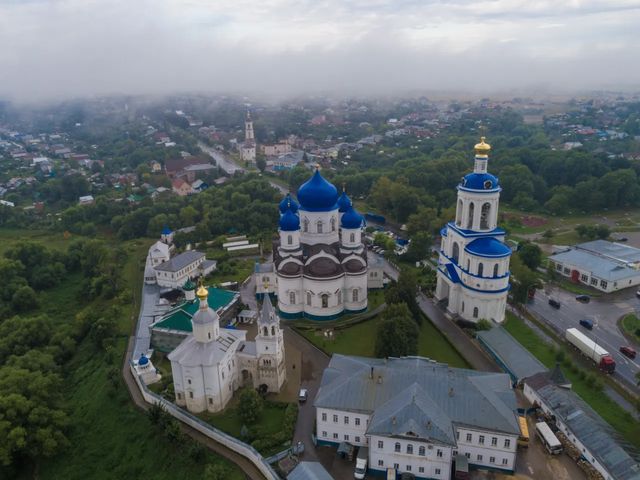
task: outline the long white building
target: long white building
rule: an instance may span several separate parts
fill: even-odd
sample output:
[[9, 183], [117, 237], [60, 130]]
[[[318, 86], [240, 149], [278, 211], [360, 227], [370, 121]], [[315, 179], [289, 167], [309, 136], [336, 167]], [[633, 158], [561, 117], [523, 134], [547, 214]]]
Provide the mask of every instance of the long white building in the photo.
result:
[[464, 177], [458, 187], [458, 195], [455, 222], [449, 222], [441, 231], [442, 240], [439, 256], [435, 298], [446, 303], [448, 312], [469, 321], [476, 322], [482, 319], [489, 319], [499, 323], [504, 320], [509, 284], [509, 264], [511, 249], [504, 244], [505, 232], [497, 226], [499, 199], [501, 189], [498, 178], [487, 172], [488, 155], [490, 148], [482, 136], [481, 143], [475, 145], [475, 160], [474, 171]]
[[417, 479], [451, 479], [452, 462], [456, 455], [465, 455], [472, 467], [498, 470], [512, 473], [515, 468], [517, 441], [520, 432], [517, 420], [516, 400], [508, 375], [453, 368], [421, 357], [390, 358], [386, 360], [338, 355], [334, 355], [323, 374], [321, 386], [315, 400], [318, 444], [338, 446], [342, 442], [369, 447], [369, 473], [381, 475], [389, 468], [414, 474]]

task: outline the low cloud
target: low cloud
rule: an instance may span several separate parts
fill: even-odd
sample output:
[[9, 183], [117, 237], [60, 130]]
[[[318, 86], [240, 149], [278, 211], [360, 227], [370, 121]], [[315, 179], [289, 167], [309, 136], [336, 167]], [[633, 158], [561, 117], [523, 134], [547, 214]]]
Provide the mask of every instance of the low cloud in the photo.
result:
[[536, 88], [564, 91], [603, 88], [637, 88], [640, 83], [640, 65], [636, 59], [640, 44], [640, 7], [637, 2], [615, 1], [532, 2], [523, 0], [482, 1], [460, 0], [427, 1], [417, 0], [285, 0], [147, 1], [33, 0], [0, 2], [0, 96], [25, 100], [33, 100], [117, 93], [160, 94], [179, 91], [256, 92], [277, 95], [324, 92], [392, 94], [409, 90], [452, 90], [478, 92]]

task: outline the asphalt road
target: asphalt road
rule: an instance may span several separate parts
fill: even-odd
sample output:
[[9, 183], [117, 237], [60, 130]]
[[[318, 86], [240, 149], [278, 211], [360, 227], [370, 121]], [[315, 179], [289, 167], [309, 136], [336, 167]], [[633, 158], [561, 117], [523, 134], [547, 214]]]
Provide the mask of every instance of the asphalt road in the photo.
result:
[[227, 174], [232, 175], [237, 171], [243, 169], [235, 164], [228, 156], [216, 149], [209, 146], [202, 142], [198, 142], [198, 147], [204, 152], [210, 156], [215, 160], [217, 166], [227, 173]]
[[[539, 319], [543, 321], [553, 328], [564, 337], [564, 331], [569, 328], [575, 327], [594, 340], [611, 354], [616, 362], [616, 371], [613, 375], [624, 381], [627, 385], [635, 387], [636, 383], [635, 376], [640, 369], [639, 359], [632, 360], [623, 355], [619, 351], [620, 346], [630, 344], [617, 327], [617, 322], [620, 317], [627, 313], [640, 311], [640, 300], [635, 297], [635, 288], [600, 297], [595, 297], [587, 304], [580, 303], [575, 299], [576, 295], [556, 287], [548, 287], [543, 291], [537, 291], [534, 301], [527, 305], [527, 309]], [[591, 319], [595, 327], [590, 331], [579, 325], [580, 319]], [[550, 306], [548, 302], [550, 297], [559, 301], [561, 305], [560, 309], [556, 309]]]

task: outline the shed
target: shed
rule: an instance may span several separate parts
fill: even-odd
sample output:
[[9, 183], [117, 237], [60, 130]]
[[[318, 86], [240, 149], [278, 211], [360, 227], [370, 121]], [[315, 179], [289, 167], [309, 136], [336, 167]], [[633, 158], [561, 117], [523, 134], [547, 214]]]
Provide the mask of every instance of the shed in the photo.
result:
[[516, 340], [501, 326], [496, 326], [490, 330], [482, 331], [477, 334], [477, 338], [485, 350], [495, 359], [498, 364], [505, 372], [509, 374], [514, 385], [518, 384], [526, 378], [541, 372], [546, 372], [548, 369]]
[[333, 478], [319, 462], [306, 462], [302, 461], [287, 475], [287, 480], [334, 480]]

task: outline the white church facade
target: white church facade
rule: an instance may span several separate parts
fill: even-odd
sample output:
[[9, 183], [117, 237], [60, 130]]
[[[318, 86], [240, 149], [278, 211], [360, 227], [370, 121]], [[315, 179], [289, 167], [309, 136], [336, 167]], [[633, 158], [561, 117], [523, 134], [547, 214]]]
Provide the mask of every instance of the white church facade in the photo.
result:
[[204, 411], [215, 412], [223, 410], [231, 399], [235, 391], [244, 386], [255, 388], [263, 388], [268, 392], [279, 392], [286, 379], [286, 369], [283, 331], [280, 327], [279, 319], [268, 296], [265, 298], [257, 324], [258, 330], [255, 341], [246, 341], [246, 331], [236, 329], [220, 328], [218, 315], [207, 303], [208, 290], [201, 285], [198, 289], [197, 296], [200, 302], [199, 310], [192, 318], [193, 333], [183, 340], [181, 344], [168, 355], [171, 365], [177, 405], [186, 407], [190, 411], [196, 413]]
[[441, 231], [441, 245], [439, 256], [435, 299], [446, 303], [448, 312], [467, 321], [477, 322], [481, 319], [489, 319], [501, 324], [504, 320], [506, 304], [509, 287], [509, 265], [511, 250], [504, 243], [505, 231], [497, 226], [499, 199], [501, 189], [498, 178], [487, 172], [488, 155], [491, 147], [483, 139], [475, 147], [475, 158], [474, 171], [464, 177], [458, 187], [456, 217], [454, 222], [449, 222]]
[[310, 179], [300, 187], [297, 195], [299, 204], [288, 194], [280, 204], [279, 238], [273, 245], [273, 269], [276, 285], [262, 285], [262, 281], [271, 282], [273, 275], [264, 275], [265, 268], [256, 268], [256, 280], [262, 294], [273, 291], [277, 296], [278, 309], [282, 318], [296, 318], [303, 317], [315, 320], [331, 320], [345, 313], [357, 313], [367, 310], [367, 292], [368, 272], [367, 253], [363, 241], [364, 218], [356, 211], [345, 192], [339, 196], [336, 187], [322, 177], [318, 168]]

